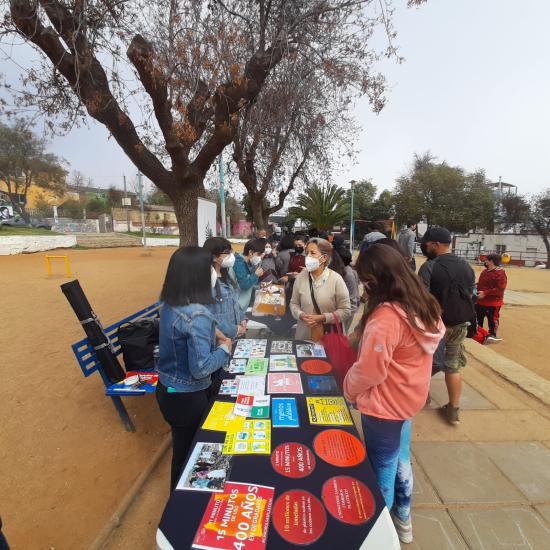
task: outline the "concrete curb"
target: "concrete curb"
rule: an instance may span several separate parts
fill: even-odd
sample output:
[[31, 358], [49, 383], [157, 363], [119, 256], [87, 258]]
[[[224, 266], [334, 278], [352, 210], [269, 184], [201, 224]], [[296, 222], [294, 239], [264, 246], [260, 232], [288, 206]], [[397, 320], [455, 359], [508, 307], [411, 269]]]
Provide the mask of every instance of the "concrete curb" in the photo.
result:
[[549, 381], [534, 373], [520, 364], [499, 354], [488, 346], [484, 346], [470, 339], [466, 339], [465, 344], [467, 352], [480, 362], [485, 365], [510, 382], [520, 387], [521, 389], [535, 397], [545, 404], [550, 406], [550, 381]]
[[114, 529], [120, 526], [124, 517], [133, 503], [138, 493], [142, 489], [151, 473], [157, 466], [171, 445], [171, 436], [169, 433], [163, 441], [153, 456], [151, 461], [141, 473], [133, 484], [99, 534], [89, 547], [89, 550], [99, 550], [103, 549]]

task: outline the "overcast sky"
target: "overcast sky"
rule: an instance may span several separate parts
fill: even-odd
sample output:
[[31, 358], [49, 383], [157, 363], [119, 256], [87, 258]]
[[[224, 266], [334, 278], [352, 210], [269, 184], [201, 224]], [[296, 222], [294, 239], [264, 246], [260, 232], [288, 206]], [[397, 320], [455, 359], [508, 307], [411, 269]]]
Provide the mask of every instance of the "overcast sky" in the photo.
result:
[[[360, 152], [356, 165], [336, 176], [336, 182], [347, 187], [350, 179], [372, 178], [380, 190], [393, 187], [396, 177], [406, 171], [415, 152], [430, 151], [440, 159], [470, 170], [485, 168], [488, 178], [516, 184], [522, 193], [539, 191], [550, 186], [550, 138], [550, 34], [547, 29], [550, 19], [550, 0], [431, 0], [419, 9], [403, 9], [406, 0], [394, 0], [399, 7], [395, 22], [401, 54], [407, 59], [403, 64], [385, 63], [382, 67], [388, 79], [388, 103], [380, 115], [371, 113], [365, 101], [357, 104], [356, 115], [362, 127], [358, 145]], [[97, 186], [122, 185], [122, 174], [133, 177], [136, 170], [103, 128], [92, 121], [89, 129], [79, 129], [53, 142], [53, 149], [70, 162], [72, 168], [92, 177]]]

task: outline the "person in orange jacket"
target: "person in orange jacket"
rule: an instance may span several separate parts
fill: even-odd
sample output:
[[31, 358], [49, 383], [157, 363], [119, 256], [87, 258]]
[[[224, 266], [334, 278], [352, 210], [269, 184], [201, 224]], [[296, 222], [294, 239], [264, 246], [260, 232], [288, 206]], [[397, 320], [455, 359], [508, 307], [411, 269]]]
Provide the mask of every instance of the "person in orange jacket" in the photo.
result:
[[504, 294], [507, 284], [507, 278], [505, 270], [501, 266], [502, 258], [500, 254], [489, 254], [484, 263], [486, 269], [481, 273], [477, 285], [477, 302], [475, 307], [478, 326], [484, 327], [485, 317], [488, 321], [489, 334], [484, 342], [489, 344], [502, 342], [502, 339], [497, 337], [497, 333], [499, 326], [499, 316], [500, 310], [504, 302]]

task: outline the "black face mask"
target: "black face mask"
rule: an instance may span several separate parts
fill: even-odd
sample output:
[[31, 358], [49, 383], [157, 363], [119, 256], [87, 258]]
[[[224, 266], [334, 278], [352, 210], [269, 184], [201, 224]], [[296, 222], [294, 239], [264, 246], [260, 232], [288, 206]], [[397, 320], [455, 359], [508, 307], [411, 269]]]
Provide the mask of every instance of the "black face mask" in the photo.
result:
[[437, 257], [436, 253], [432, 251], [428, 251], [426, 243], [421, 243], [420, 247], [422, 252], [424, 256], [430, 260], [432, 260], [436, 258]]
[[296, 254], [302, 254], [304, 251], [304, 247], [299, 246], [294, 248]]

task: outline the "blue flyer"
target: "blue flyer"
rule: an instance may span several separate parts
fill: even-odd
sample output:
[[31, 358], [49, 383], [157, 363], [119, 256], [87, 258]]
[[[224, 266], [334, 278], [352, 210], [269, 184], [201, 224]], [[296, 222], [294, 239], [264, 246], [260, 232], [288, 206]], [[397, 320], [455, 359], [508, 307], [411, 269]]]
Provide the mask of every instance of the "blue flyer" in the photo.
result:
[[332, 376], [307, 376], [307, 382], [309, 389], [309, 393], [312, 395], [334, 395], [339, 393], [338, 387], [335, 378]]
[[296, 398], [282, 398], [272, 397], [272, 428], [283, 427], [299, 427], [299, 420], [296, 402]]

